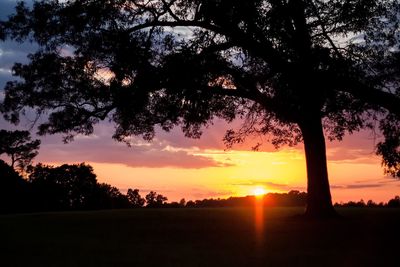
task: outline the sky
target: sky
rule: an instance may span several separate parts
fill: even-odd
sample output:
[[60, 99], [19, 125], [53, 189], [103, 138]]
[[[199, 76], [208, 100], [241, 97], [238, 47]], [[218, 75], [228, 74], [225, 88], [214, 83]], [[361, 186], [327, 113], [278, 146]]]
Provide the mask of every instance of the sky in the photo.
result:
[[[129, 188], [138, 188], [143, 195], [152, 190], [167, 196], [170, 201], [176, 201], [182, 198], [193, 200], [197, 199], [251, 195], [257, 187], [263, 187], [268, 192], [286, 192], [292, 190], [306, 191], [306, 174], [304, 152], [301, 144], [296, 147], [275, 150], [270, 144], [265, 144], [258, 153], [251, 151], [251, 141], [227, 151], [221, 139], [227, 129], [238, 127], [239, 121], [229, 125], [217, 119], [212, 126], [205, 130], [201, 139], [196, 140], [185, 138], [179, 128], [167, 133], [158, 130], [154, 140], [150, 143], [139, 138], [135, 138], [131, 147], [115, 141], [111, 138], [114, 129], [112, 124], [104, 122], [96, 126], [94, 134], [90, 136], [78, 135], [72, 143], [64, 144], [60, 135], [39, 137], [42, 142], [38, 157], [34, 161], [54, 165], [85, 162], [93, 166], [100, 182], [105, 182], [117, 187], [124, 193]], [[400, 182], [384, 175], [380, 158], [374, 155], [374, 145], [377, 141], [370, 132], [361, 132], [344, 138], [342, 142], [327, 142], [328, 165], [333, 201], [337, 202], [362, 199], [367, 200], [371, 199], [377, 202], [387, 201], [400, 193]], [[21, 44], [9, 41], [0, 43], [0, 100], [3, 96], [3, 88], [7, 80], [13, 80], [10, 69], [14, 62], [27, 62], [26, 55], [35, 50], [35, 45], [28, 43]], [[11, 13], [16, 1], [10, 0], [0, 0], [0, 19], [4, 19]], [[0, 128], [7, 129], [17, 128], [0, 119]], [[22, 123], [17, 129], [29, 128], [28, 123]]]

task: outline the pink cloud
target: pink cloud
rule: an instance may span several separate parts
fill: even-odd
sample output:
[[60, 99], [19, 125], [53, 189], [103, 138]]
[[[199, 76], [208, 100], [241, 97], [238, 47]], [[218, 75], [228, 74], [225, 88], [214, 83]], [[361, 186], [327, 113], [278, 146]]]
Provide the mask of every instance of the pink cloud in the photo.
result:
[[60, 136], [54, 136], [44, 139], [41, 148], [39, 156], [36, 158], [36, 162], [88, 162], [107, 163], [124, 164], [131, 167], [141, 167], [154, 168], [171, 167], [195, 169], [211, 167], [220, 167], [231, 166], [228, 164], [219, 162], [211, 158], [204, 156], [191, 154], [191, 150], [180, 147], [172, 147], [171, 144], [180, 145], [177, 141], [173, 143], [168, 140], [155, 139], [154, 142], [147, 143], [139, 138], [135, 139], [131, 147], [129, 147], [125, 144], [112, 140], [112, 126], [102, 125], [95, 130], [95, 134], [90, 136], [77, 136], [73, 142], [66, 144], [62, 144]]

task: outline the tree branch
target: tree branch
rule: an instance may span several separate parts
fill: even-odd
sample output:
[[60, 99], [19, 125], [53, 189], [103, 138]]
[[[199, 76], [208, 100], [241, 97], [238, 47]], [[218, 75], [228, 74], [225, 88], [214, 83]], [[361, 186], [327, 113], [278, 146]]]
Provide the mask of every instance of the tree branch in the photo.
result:
[[351, 94], [355, 97], [368, 103], [372, 105], [376, 105], [384, 108], [390, 112], [395, 114], [400, 115], [400, 97], [390, 93], [374, 88], [359, 81], [353, 80], [346, 80], [341, 90], [342, 91], [347, 92]]
[[330, 37], [327, 31], [320, 15], [317, 7], [313, 1], [310, 1], [310, 3], [317, 18], [319, 23], [318, 23], [321, 28], [322, 33], [321, 33], [328, 41], [338, 58], [343, 59], [343, 57], [338, 48]]
[[171, 7], [175, 1], [170, 1], [172, 2], [168, 3], [164, 0], [161, 0], [163, 4], [166, 9], [168, 14], [174, 19], [177, 21], [181, 21], [181, 20], [171, 9]]
[[269, 41], [265, 40], [261, 43], [254, 41], [252, 37], [247, 35], [243, 33], [239, 30], [235, 30], [233, 27], [228, 29], [219, 27], [217, 25], [202, 21], [187, 20], [173, 21], [160, 21], [156, 20], [131, 27], [126, 31], [129, 33], [142, 30], [147, 28], [154, 27], [196, 27], [201, 28], [226, 36], [230, 41], [234, 45], [241, 46], [251, 54], [255, 56], [263, 59], [269, 64], [272, 71], [285, 71], [289, 64], [285, 61], [284, 57], [280, 54], [273, 48], [273, 44]]
[[211, 86], [207, 89], [213, 94], [223, 96], [233, 97], [237, 97], [247, 99], [255, 102], [261, 105], [267, 110], [274, 112], [276, 111], [275, 105], [273, 99], [267, 97], [261, 93], [257, 94], [252, 93], [254, 92], [249, 92], [243, 89], [226, 89], [221, 86]]

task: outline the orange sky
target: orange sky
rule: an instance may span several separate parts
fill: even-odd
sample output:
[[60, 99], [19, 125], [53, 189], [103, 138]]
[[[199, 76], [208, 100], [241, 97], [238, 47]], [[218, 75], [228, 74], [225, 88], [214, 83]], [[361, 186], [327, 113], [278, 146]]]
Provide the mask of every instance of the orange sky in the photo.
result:
[[[124, 192], [129, 188], [138, 188], [144, 196], [150, 189], [166, 195], [170, 201], [182, 199], [191, 200], [215, 197], [244, 196], [253, 193], [255, 188], [261, 186], [270, 192], [285, 192], [291, 190], [305, 190], [306, 184], [305, 161], [301, 144], [294, 148], [286, 148], [276, 151], [268, 144], [264, 146], [262, 152], [245, 151], [245, 145], [226, 152], [221, 140], [227, 125], [222, 122], [216, 122], [214, 126], [206, 130], [203, 137], [199, 140], [186, 139], [178, 130], [167, 133], [160, 132], [151, 144], [135, 138], [131, 148], [111, 140], [112, 125], [102, 125], [96, 129], [95, 135], [87, 137], [81, 136], [69, 144], [63, 144], [56, 138], [45, 139], [37, 161], [47, 162], [52, 164], [86, 162], [93, 166], [99, 181], [112, 184]], [[380, 159], [373, 154], [374, 141], [366, 132], [346, 137], [342, 142], [327, 143], [328, 166], [334, 202], [365, 199], [363, 200], [386, 201], [400, 193], [400, 182], [384, 175], [380, 163]]]

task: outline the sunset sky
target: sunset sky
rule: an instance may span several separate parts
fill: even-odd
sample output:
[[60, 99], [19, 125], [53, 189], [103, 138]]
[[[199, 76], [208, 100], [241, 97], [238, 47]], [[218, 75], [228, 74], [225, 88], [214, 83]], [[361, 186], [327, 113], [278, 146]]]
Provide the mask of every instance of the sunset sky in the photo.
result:
[[[291, 190], [306, 191], [306, 177], [304, 153], [302, 145], [292, 148], [285, 147], [277, 151], [266, 142], [259, 152], [250, 151], [251, 141], [226, 151], [222, 139], [225, 131], [231, 127], [236, 128], [239, 122], [229, 125], [222, 121], [217, 121], [205, 131], [202, 139], [194, 140], [185, 138], [178, 128], [169, 133], [159, 131], [152, 143], [134, 137], [132, 147], [112, 140], [113, 124], [103, 123], [97, 126], [93, 136], [77, 136], [73, 143], [63, 144], [60, 136], [51, 136], [41, 137], [42, 143], [39, 156], [34, 161], [57, 165], [64, 163], [76, 163], [85, 162], [93, 166], [100, 182], [106, 182], [117, 187], [123, 192], [130, 188], [137, 188], [144, 194], [151, 190], [165, 195], [171, 200], [188, 199], [200, 199], [214, 197], [245, 196], [253, 193], [256, 187], [264, 187], [267, 192], [285, 192]], [[380, 163], [380, 158], [374, 155], [374, 145], [377, 141], [368, 131], [345, 137], [342, 142], [328, 143], [327, 156], [333, 201], [363, 200], [386, 201], [400, 193], [400, 182], [384, 175]], [[19, 44], [12, 42], [0, 43], [0, 88], [3, 88], [6, 81], [12, 79], [10, 69], [14, 62], [26, 62], [26, 54], [35, 50], [32, 44]], [[11, 11], [16, 1], [0, 0], [0, 19], [5, 18]], [[1, 119], [0, 128], [15, 129]], [[4, 94], [0, 89], [0, 100]], [[21, 124], [20, 129], [27, 125]]]

